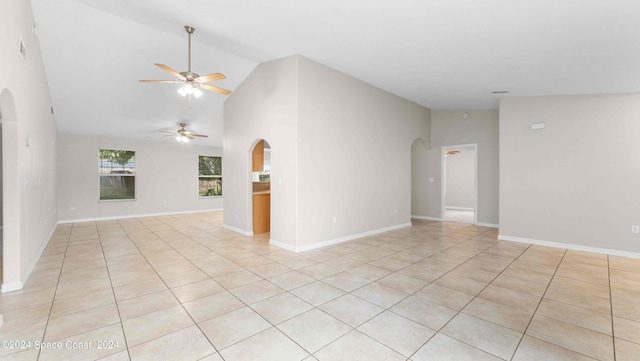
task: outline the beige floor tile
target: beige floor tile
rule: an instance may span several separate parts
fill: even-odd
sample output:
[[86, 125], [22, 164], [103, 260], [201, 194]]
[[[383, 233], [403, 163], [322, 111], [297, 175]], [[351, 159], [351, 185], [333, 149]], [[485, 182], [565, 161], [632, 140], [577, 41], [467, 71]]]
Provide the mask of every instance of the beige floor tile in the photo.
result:
[[377, 281], [379, 283], [393, 288], [406, 293], [410, 294], [414, 293], [422, 288], [427, 285], [427, 282], [423, 280], [406, 275], [401, 274], [396, 272], [382, 278]]
[[588, 293], [588, 294], [604, 298], [610, 298], [610, 288], [608, 284], [603, 285], [587, 282], [580, 281], [557, 276], [555, 276], [550, 284], [550, 287], [555, 288], [561, 288], [573, 291], [579, 293]]
[[351, 327], [324, 312], [317, 309], [313, 309], [277, 325], [277, 328], [305, 349], [308, 353], [313, 353], [352, 330]]
[[305, 301], [317, 307], [327, 302], [343, 295], [346, 293], [339, 289], [320, 281], [317, 281], [292, 290], [291, 293]]
[[198, 325], [214, 346], [219, 350], [224, 349], [234, 344], [263, 331], [271, 327], [272, 325], [249, 307], [244, 307], [200, 323]]
[[[77, 360], [81, 361], [88, 360], [100, 359], [124, 350], [127, 346], [123, 335], [121, 326], [118, 324], [114, 324], [99, 329], [73, 336], [65, 340], [61, 349], [55, 349], [41, 350], [39, 360], [45, 361], [50, 360]], [[73, 345], [80, 347], [88, 346], [83, 349], [74, 348]]]
[[173, 288], [184, 285], [201, 281], [208, 279], [210, 277], [205, 273], [198, 269], [194, 269], [183, 272], [170, 272], [166, 274], [161, 276], [162, 280], [166, 283], [168, 287]]
[[542, 315], [589, 329], [595, 331], [609, 335], [612, 335], [612, 324], [611, 315], [606, 313], [602, 313], [572, 305], [555, 301], [548, 299], [543, 299], [538, 308], [537, 313], [538, 314]]
[[271, 297], [251, 305], [251, 308], [274, 325], [276, 325], [307, 311], [314, 307], [308, 303], [289, 293], [283, 293], [278, 295]]
[[144, 315], [153, 312], [171, 307], [179, 304], [179, 302], [169, 290], [164, 290], [138, 297], [118, 302], [118, 308], [122, 321], [126, 320]]
[[121, 301], [124, 300], [167, 289], [166, 285], [159, 276], [147, 280], [142, 282], [132, 283], [112, 288], [114, 293], [117, 301]]
[[182, 303], [188, 302], [196, 299], [208, 296], [225, 291], [223, 287], [215, 281], [210, 279], [207, 279], [202, 281], [192, 283], [174, 288], [171, 289], [171, 292], [173, 292], [177, 299]]
[[640, 322], [638, 322], [619, 317], [614, 316], [613, 321], [613, 326], [616, 338], [623, 339], [640, 345]]
[[640, 292], [640, 272], [632, 272], [624, 270], [612, 269], [610, 271], [611, 288], [619, 288], [633, 291]]
[[294, 270], [296, 270], [305, 267], [311, 266], [318, 263], [318, 262], [312, 259], [308, 258], [304, 256], [294, 256], [296, 257], [292, 257], [282, 260], [278, 261], [278, 263], [282, 264]]
[[[22, 351], [9, 354], [5, 356], [0, 356], [3, 361], [37, 361], [39, 354], [40, 350], [33, 348]], [[0, 355], [4, 355], [1, 351]]]
[[57, 318], [50, 320], [47, 326], [43, 341], [46, 342], [52, 342], [66, 339], [72, 336], [97, 329], [120, 322], [117, 308], [115, 304], [110, 304], [105, 306], [73, 313]]
[[270, 328], [258, 334], [248, 338], [220, 352], [225, 361], [245, 361], [249, 360], [258, 361], [268, 361], [272, 360], [285, 361], [293, 361], [302, 360], [310, 354], [294, 342], [275, 328]]
[[298, 271], [319, 280], [329, 277], [341, 272], [342, 271], [328, 264], [324, 263], [318, 263], [311, 266], [305, 267], [298, 269]]
[[228, 291], [224, 291], [212, 295], [200, 298], [184, 303], [183, 306], [195, 322], [201, 322], [221, 315], [243, 307], [246, 305]]
[[385, 310], [383, 308], [350, 294], [346, 294], [319, 307], [320, 309], [336, 318], [346, 324], [352, 327], [357, 327]]
[[600, 360], [613, 360], [613, 337], [593, 331], [561, 321], [556, 320], [540, 315], [535, 315], [526, 333], [531, 336]]
[[130, 347], [131, 361], [144, 360], [197, 360], [205, 357], [208, 355], [215, 354], [215, 350], [199, 329], [195, 325], [168, 334], [137, 346]]
[[371, 265], [387, 269], [394, 272], [404, 268], [411, 265], [412, 263], [399, 260], [387, 256], [387, 257], [382, 258], [369, 262]]
[[377, 282], [373, 282], [352, 292], [352, 294], [384, 308], [388, 308], [399, 302], [410, 295], [409, 294], [387, 286]]
[[261, 280], [263, 279], [256, 275], [251, 272], [246, 270], [243, 270], [238, 272], [227, 274], [222, 276], [214, 277], [215, 281], [228, 290]]
[[320, 361], [349, 360], [384, 361], [405, 361], [405, 357], [358, 331], [355, 329], [313, 355]]
[[[47, 322], [43, 320], [42, 322], [22, 324], [17, 327], [10, 328], [6, 326], [0, 327], [0, 340], [12, 340], [19, 341], [42, 340], [44, 335]], [[20, 351], [20, 349], [12, 348], [0, 348], [0, 358]]]
[[455, 317], [443, 328], [441, 332], [446, 335], [504, 359], [510, 359], [514, 353], [523, 334], [483, 320], [461, 313]]
[[434, 283], [451, 289], [471, 295], [476, 295], [484, 289], [487, 285], [487, 283], [478, 281], [470, 278], [456, 276], [455, 274], [448, 274], [434, 281]]
[[603, 313], [611, 313], [611, 301], [609, 297], [605, 297], [592, 294], [587, 291], [581, 291], [563, 287], [558, 287], [550, 286], [544, 296], [544, 298], [573, 305]]
[[359, 331], [369, 336], [406, 357], [409, 357], [416, 351], [428, 340], [435, 334], [435, 331], [392, 312], [386, 311], [357, 328]]
[[374, 266], [369, 264], [366, 264], [356, 267], [349, 271], [350, 273], [354, 274], [371, 281], [374, 281], [390, 274], [393, 272], [385, 268]]
[[513, 361], [549, 360], [578, 361], [593, 361], [594, 359], [570, 350], [544, 341], [536, 338], [525, 335], [522, 340], [513, 358]]
[[391, 311], [408, 319], [412, 320], [432, 329], [438, 330], [442, 327], [458, 313], [455, 311], [446, 307], [415, 296], [410, 296], [390, 308]]
[[269, 278], [292, 271], [291, 269], [285, 266], [278, 263], [273, 263], [264, 265], [248, 269], [253, 273], [263, 278]]
[[488, 300], [516, 308], [531, 313], [533, 313], [537, 307], [540, 301], [540, 297], [535, 296], [492, 285], [489, 285], [484, 291], [479, 294], [479, 297]]
[[607, 268], [598, 268], [595, 270], [587, 270], [589, 271], [574, 269], [576, 268], [563, 267], [561, 266], [555, 274], [559, 277], [567, 278], [584, 282], [595, 283], [605, 285], [609, 285], [609, 276]]
[[232, 293], [242, 301], [249, 305], [263, 300], [281, 293], [285, 292], [285, 290], [270, 282], [265, 280], [261, 280], [230, 290], [231, 294]]
[[440, 333], [438, 333], [431, 339], [411, 357], [411, 361], [494, 361], [499, 361], [503, 359], [497, 357], [472, 346]]
[[323, 279], [323, 283], [324, 282], [342, 290], [346, 292], [350, 292], [361, 287], [366, 285], [372, 282], [371, 280], [361, 277], [354, 273], [346, 271], [348, 272], [341, 272], [329, 277]]
[[460, 292], [435, 284], [430, 284], [419, 291], [415, 293], [416, 296], [451, 309], [458, 311], [465, 307], [473, 298], [475, 296]]
[[128, 346], [132, 347], [173, 332], [182, 329], [186, 328], [194, 324], [188, 313], [179, 305], [154, 312], [122, 322], [122, 327], [124, 330]]
[[471, 301], [462, 311], [464, 313], [496, 324], [508, 328], [517, 332], [524, 333], [532, 317], [533, 313], [501, 304], [478, 297]]
[[271, 282], [288, 291], [305, 285], [316, 281], [316, 279], [303, 273], [296, 271], [293, 271], [275, 276], [268, 279]]
[[504, 275], [499, 275], [495, 280], [491, 282], [491, 286], [492, 285], [508, 289], [522, 293], [527, 294], [541, 298], [547, 289], [547, 285], [536, 282], [529, 281], [517, 278]]
[[615, 343], [616, 361], [635, 361], [638, 359], [638, 355], [640, 355], [640, 344], [629, 342], [625, 340], [616, 338]]
[[640, 273], [640, 259], [638, 259], [616, 256], [609, 256], [609, 268], [639, 273]]
[[486, 284], [490, 283], [499, 273], [486, 271], [478, 268], [466, 265], [463, 265], [451, 271], [448, 275], [452, 275], [460, 277], [466, 278], [480, 282]]

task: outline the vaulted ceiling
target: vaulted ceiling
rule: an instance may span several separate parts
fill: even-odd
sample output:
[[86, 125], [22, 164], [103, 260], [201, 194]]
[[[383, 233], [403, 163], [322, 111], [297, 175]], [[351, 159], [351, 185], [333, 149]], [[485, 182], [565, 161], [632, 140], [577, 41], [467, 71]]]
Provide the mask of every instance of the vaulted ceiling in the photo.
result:
[[[497, 109], [499, 96], [617, 93], [640, 92], [640, 1], [630, 0], [339, 0], [310, 1], [290, 0], [32, 0], [36, 31], [39, 40], [59, 132], [163, 140], [160, 130], [176, 130], [180, 122], [188, 123], [192, 131], [208, 134], [209, 138], [195, 140], [197, 144], [222, 146], [222, 110], [226, 96], [210, 92], [190, 101], [177, 94], [177, 84], [142, 84], [139, 79], [172, 79], [171, 75], [152, 65], [162, 63], [180, 72], [187, 70], [187, 36], [184, 25], [196, 27], [192, 40], [192, 70], [202, 75], [217, 72], [225, 73], [227, 79], [212, 84], [234, 91], [258, 63], [294, 54], [302, 55], [432, 109]], [[492, 94], [506, 90], [509, 94]]]

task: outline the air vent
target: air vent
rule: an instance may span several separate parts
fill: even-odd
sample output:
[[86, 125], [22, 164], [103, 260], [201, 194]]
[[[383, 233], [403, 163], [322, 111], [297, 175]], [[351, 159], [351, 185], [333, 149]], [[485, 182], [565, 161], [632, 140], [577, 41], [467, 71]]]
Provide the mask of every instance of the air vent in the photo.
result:
[[20, 36], [19, 45], [19, 51], [20, 55], [24, 62], [25, 60], [26, 62], [26, 48], [24, 44], [23, 40]]

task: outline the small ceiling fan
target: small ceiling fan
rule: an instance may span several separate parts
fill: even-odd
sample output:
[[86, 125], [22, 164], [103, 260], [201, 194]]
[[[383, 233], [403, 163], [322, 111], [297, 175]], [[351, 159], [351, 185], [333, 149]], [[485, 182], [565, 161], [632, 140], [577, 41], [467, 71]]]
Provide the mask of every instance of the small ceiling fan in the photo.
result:
[[188, 70], [185, 72], [178, 72], [163, 64], [155, 63], [155, 65], [171, 74], [180, 80], [139, 80], [140, 82], [147, 83], [181, 83], [185, 84], [177, 91], [183, 96], [189, 96], [193, 95], [197, 98], [203, 95], [199, 88], [227, 95], [231, 94], [231, 91], [207, 84], [206, 83], [212, 81], [226, 79], [225, 75], [218, 73], [214, 73], [202, 76], [199, 75], [191, 71], [191, 34], [196, 30], [190, 26], [185, 26], [185, 29], [188, 34]]
[[201, 137], [206, 138], [209, 136], [207, 135], [193, 133], [185, 129], [186, 125], [186, 123], [181, 123], [179, 124], [181, 128], [174, 132], [175, 131], [160, 131], [168, 134], [164, 136], [175, 136], [177, 141], [182, 142], [187, 142], [190, 140], [194, 139], [194, 137]]

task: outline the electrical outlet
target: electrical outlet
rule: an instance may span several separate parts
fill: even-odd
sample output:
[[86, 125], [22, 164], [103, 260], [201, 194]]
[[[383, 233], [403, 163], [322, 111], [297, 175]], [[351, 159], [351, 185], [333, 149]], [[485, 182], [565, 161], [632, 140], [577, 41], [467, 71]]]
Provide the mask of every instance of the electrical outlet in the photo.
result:
[[632, 225], [631, 230], [632, 233], [636, 234], [640, 234], [640, 226], [638, 225]]

